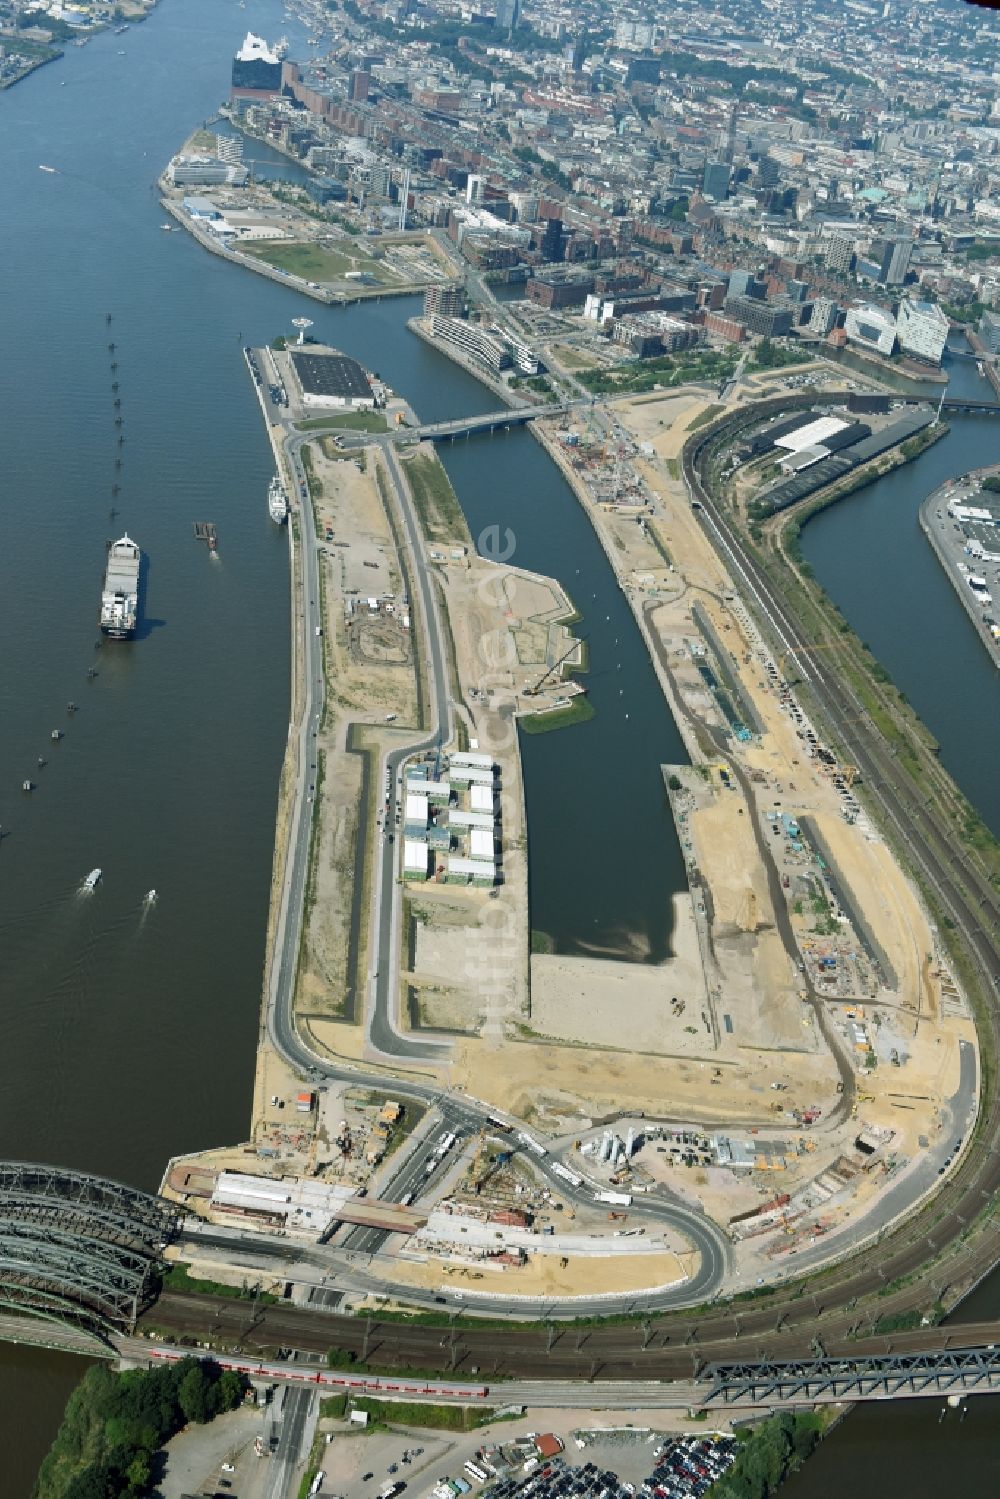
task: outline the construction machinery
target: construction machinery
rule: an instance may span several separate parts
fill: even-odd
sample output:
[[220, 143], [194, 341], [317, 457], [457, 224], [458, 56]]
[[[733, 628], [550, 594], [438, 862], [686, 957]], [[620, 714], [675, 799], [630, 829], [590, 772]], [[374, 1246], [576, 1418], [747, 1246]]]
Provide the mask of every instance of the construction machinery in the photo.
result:
[[524, 695], [529, 696], [537, 695], [546, 682], [556, 673], [566, 660], [576, 652], [579, 646], [587, 637], [574, 638], [571, 645], [558, 659], [553, 665], [549, 667], [533, 686], [524, 688]]

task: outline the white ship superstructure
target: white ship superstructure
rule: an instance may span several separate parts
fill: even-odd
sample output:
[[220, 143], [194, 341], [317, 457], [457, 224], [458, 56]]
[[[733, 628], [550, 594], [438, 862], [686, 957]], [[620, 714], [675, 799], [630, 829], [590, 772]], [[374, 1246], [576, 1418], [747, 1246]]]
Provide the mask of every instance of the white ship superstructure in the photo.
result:
[[284, 524], [287, 520], [289, 508], [287, 494], [277, 474], [271, 481], [268, 493], [268, 509], [271, 519], [277, 524]]
[[128, 638], [134, 635], [137, 621], [138, 589], [141, 553], [137, 544], [126, 534], [118, 540], [109, 544], [107, 564], [101, 600], [100, 627], [103, 632], [115, 638]]

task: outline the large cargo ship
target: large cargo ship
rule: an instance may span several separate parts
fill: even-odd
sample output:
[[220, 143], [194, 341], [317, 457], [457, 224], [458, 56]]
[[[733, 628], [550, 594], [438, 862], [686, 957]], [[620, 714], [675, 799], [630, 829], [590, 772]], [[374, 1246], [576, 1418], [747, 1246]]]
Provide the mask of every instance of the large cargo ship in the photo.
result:
[[277, 474], [271, 481], [268, 493], [268, 508], [271, 519], [276, 523], [280, 525], [287, 521], [289, 506], [286, 492]]
[[134, 635], [137, 621], [138, 589], [141, 553], [136, 543], [126, 534], [119, 540], [109, 543], [107, 564], [101, 600], [100, 625], [102, 632], [116, 638], [129, 638]]

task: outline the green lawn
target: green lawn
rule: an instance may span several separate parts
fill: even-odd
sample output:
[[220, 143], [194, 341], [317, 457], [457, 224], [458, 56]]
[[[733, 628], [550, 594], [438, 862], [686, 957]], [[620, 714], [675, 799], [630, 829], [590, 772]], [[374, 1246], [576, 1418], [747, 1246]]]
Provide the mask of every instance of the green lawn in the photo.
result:
[[359, 271], [369, 274], [380, 282], [392, 282], [397, 279], [388, 268], [362, 254], [356, 255], [345, 254], [315, 244], [283, 241], [259, 241], [239, 246], [246, 253], [276, 268], [305, 279], [321, 283], [344, 281], [348, 272]]
[[358, 430], [376, 433], [387, 431], [387, 423], [385, 418], [380, 412], [363, 410], [362, 411], [338, 413], [327, 417], [310, 419], [296, 424], [296, 430], [301, 431], [326, 430]]
[[552, 731], [587, 721], [595, 716], [596, 710], [585, 695], [579, 693], [564, 707], [556, 708], [522, 716], [518, 720], [519, 727], [525, 734], [536, 734]]

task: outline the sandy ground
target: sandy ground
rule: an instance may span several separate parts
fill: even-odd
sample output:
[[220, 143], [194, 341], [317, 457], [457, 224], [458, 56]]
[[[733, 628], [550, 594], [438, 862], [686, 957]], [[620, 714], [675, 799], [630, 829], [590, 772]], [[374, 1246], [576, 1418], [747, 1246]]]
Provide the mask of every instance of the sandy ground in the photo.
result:
[[[725, 1119], [756, 1124], [765, 1117], [772, 1100], [771, 1081], [780, 1081], [789, 1068], [784, 1055], [750, 1052], [729, 1064], [712, 1054], [706, 1042], [706, 1057], [669, 1058], [527, 1041], [505, 1048], [502, 1068], [497, 1068], [496, 1057], [474, 1042], [459, 1042], [456, 1062], [470, 1094], [558, 1134], [587, 1125], [592, 1119], [618, 1115], [624, 1102], [651, 1117], [716, 1123]], [[823, 1058], [796, 1057], [796, 1070], [802, 1095], [825, 1097], [830, 1092], [829, 1069]], [[723, 1072], [721, 1086], [710, 1086], [716, 1066]]]
[[[531, 1029], [540, 1038], [570, 1041], [581, 1046], [667, 1054], [705, 1050], [705, 1030], [700, 1018], [705, 1001], [704, 977], [689, 895], [673, 899], [672, 957], [663, 964], [650, 965], [566, 955], [534, 954], [531, 959]], [[671, 1015], [671, 997], [682, 996], [688, 1001], [687, 1013], [698, 1029], [698, 1038], [684, 1034], [682, 1019]]]
[[[332, 460], [316, 444], [312, 446], [314, 470], [323, 491], [315, 503], [318, 536], [331, 527], [336, 541], [320, 543], [326, 548], [322, 569], [325, 609], [325, 666], [328, 685], [326, 711], [318, 744], [323, 774], [313, 874], [312, 899], [296, 1004], [299, 1013], [338, 1016], [357, 1024], [361, 1011], [360, 998], [350, 990], [355, 976], [348, 972], [348, 931], [355, 890], [354, 867], [361, 809], [362, 758], [346, 748], [350, 726], [363, 726], [361, 741], [379, 745], [416, 723], [416, 686], [408, 632], [400, 624], [402, 577], [388, 520], [368, 460], [363, 472], [355, 460]], [[394, 612], [371, 615], [364, 599], [388, 596], [397, 600]], [[395, 713], [397, 725], [387, 730], [386, 714]], [[346, 614], [350, 602], [357, 606], [353, 615]]]
[[393, 1279], [407, 1285], [444, 1291], [461, 1289], [463, 1297], [478, 1290], [491, 1295], [497, 1294], [496, 1280], [503, 1278], [502, 1294], [506, 1297], [576, 1296], [597, 1295], [672, 1285], [688, 1277], [692, 1267], [690, 1254], [651, 1253], [638, 1255], [607, 1255], [570, 1258], [564, 1268], [559, 1257], [539, 1254], [531, 1255], [524, 1267], [456, 1266], [447, 1260], [429, 1256], [424, 1260], [397, 1259], [393, 1265]]

